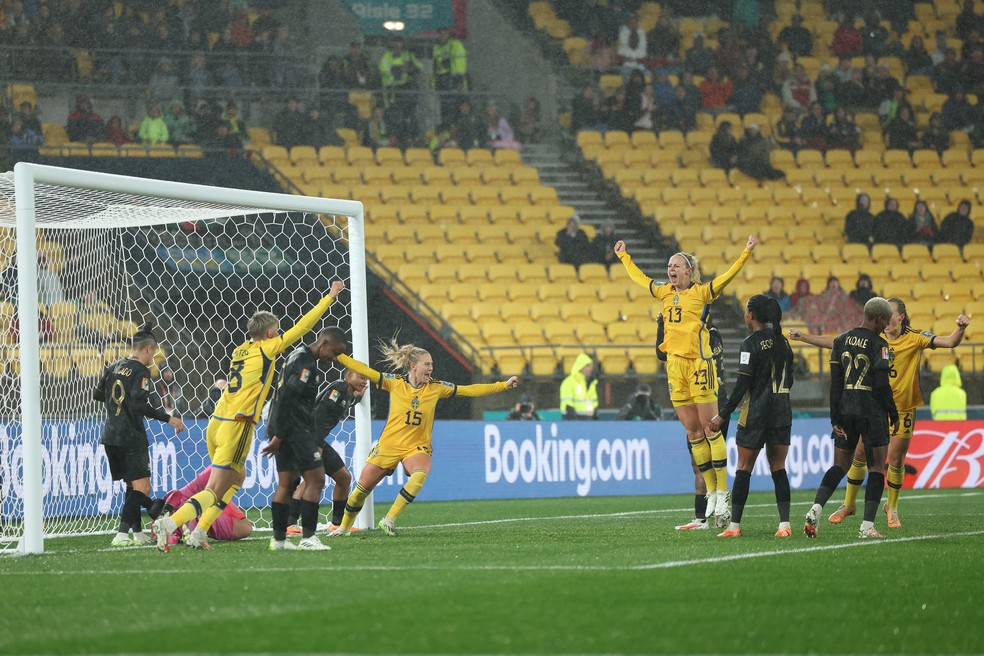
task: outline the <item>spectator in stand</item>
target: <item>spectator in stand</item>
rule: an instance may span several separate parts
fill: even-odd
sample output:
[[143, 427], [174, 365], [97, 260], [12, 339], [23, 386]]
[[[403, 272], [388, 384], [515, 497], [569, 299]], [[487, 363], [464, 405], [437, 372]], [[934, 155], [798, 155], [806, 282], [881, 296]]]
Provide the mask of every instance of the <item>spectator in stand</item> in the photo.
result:
[[891, 121], [886, 129], [886, 140], [888, 149], [911, 151], [920, 147], [921, 143], [919, 141], [914, 121], [908, 107], [901, 107], [895, 118]]
[[864, 40], [861, 31], [855, 28], [852, 18], [845, 16], [841, 21], [833, 36], [833, 40], [831, 46], [831, 51], [838, 56], [847, 56], [852, 57], [861, 55], [864, 48]]
[[918, 200], [915, 205], [913, 213], [908, 217], [908, 232], [907, 243], [914, 243], [923, 244], [931, 247], [937, 241], [938, 235], [938, 228], [934, 217], [930, 211], [926, 202], [922, 200]]
[[530, 96], [524, 102], [520, 111], [517, 123], [517, 133], [522, 143], [537, 143], [542, 139], [544, 132], [544, 127], [542, 115], [541, 104], [537, 98]]
[[593, 84], [587, 84], [582, 89], [580, 93], [573, 98], [571, 106], [571, 129], [575, 134], [582, 130], [588, 130], [605, 131], [605, 126], [601, 118], [597, 96]]
[[676, 22], [673, 18], [671, 12], [665, 10], [661, 13], [656, 25], [647, 35], [647, 47], [650, 55], [655, 58], [660, 66], [665, 66], [676, 61], [682, 40], [681, 34]]
[[347, 89], [372, 89], [377, 88], [376, 73], [363, 51], [363, 45], [361, 40], [355, 40], [350, 43], [350, 51], [343, 59], [343, 66]]
[[458, 116], [455, 123], [455, 132], [459, 146], [463, 149], [482, 148], [486, 147], [487, 130], [481, 119], [474, 110], [471, 101], [466, 98], [460, 102]]
[[593, 34], [586, 45], [582, 50], [582, 54], [586, 59], [585, 67], [589, 70], [594, 71], [598, 74], [604, 73], [610, 71], [615, 67], [617, 60], [617, 56], [608, 39], [607, 35], [601, 29]]
[[714, 65], [715, 59], [714, 51], [706, 46], [703, 33], [698, 32], [693, 35], [693, 45], [686, 51], [684, 59], [685, 70], [694, 75], [705, 76], [710, 68]]
[[871, 13], [865, 17], [865, 23], [862, 31], [863, 51], [864, 55], [872, 55], [876, 57], [881, 57], [888, 54], [888, 44], [890, 36], [888, 30], [880, 24], [880, 20], [877, 14]]
[[676, 90], [669, 78], [669, 73], [667, 69], [663, 68], [658, 68], [653, 74], [654, 77], [652, 85], [652, 96], [658, 111], [662, 111], [676, 100]]
[[593, 261], [591, 245], [585, 232], [580, 226], [580, 219], [577, 214], [573, 214], [568, 220], [565, 226], [556, 234], [555, 244], [559, 249], [558, 259], [562, 263], [571, 264], [577, 269], [582, 264]]
[[[621, 115], [618, 120], [619, 125], [618, 129], [623, 129], [630, 132], [636, 130], [637, 122], [641, 120], [646, 111], [644, 107], [644, 96], [646, 92], [646, 84], [644, 75], [641, 71], [633, 70], [623, 88], [624, 96], [624, 101], [622, 105]], [[648, 93], [649, 101], [652, 97], [651, 88]], [[612, 128], [616, 126], [609, 124]]]
[[844, 233], [847, 243], [859, 243], [870, 247], [874, 242], [874, 223], [875, 219], [870, 210], [871, 201], [869, 195], [865, 193], [859, 193], [856, 198], [856, 204], [855, 209], [848, 213], [845, 219]]
[[271, 48], [273, 69], [272, 68], [273, 82], [274, 86], [293, 88], [298, 86], [297, 71], [293, 60], [295, 56], [295, 50], [289, 29], [286, 25], [282, 25], [277, 28]]
[[813, 46], [813, 41], [812, 34], [809, 29], [803, 27], [803, 17], [798, 14], [792, 15], [791, 24], [780, 31], [777, 41], [780, 44], [785, 44], [789, 52], [795, 57], [810, 56]]
[[962, 88], [958, 87], [953, 92], [951, 96], [942, 104], [942, 126], [946, 131], [959, 130], [967, 133], [972, 132], [977, 115], [973, 106], [967, 101], [966, 96]]
[[984, 28], [984, 19], [975, 13], [975, 4], [973, 0], [965, 0], [962, 11], [958, 15], [956, 19], [955, 29], [957, 37], [963, 40], [967, 39], [972, 32], [981, 32]]
[[645, 31], [641, 29], [638, 14], [631, 14], [626, 25], [622, 26], [619, 31], [617, 54], [623, 66], [623, 76], [634, 70], [647, 70], [644, 61], [647, 56], [647, 41]]
[[931, 76], [931, 81], [936, 92], [941, 94], [950, 95], [957, 89], [962, 87], [963, 82], [962, 78], [963, 72], [961, 63], [957, 59], [956, 51], [952, 48], [947, 48], [943, 61], [936, 65]]
[[412, 144], [417, 136], [417, 99], [416, 92], [418, 75], [423, 68], [413, 53], [405, 49], [405, 41], [402, 36], [397, 35], [391, 38], [390, 47], [382, 56], [379, 66], [382, 81], [384, 106], [392, 135], [404, 146]]
[[317, 106], [312, 106], [308, 111], [304, 124], [303, 131], [305, 136], [304, 145], [309, 145], [317, 149], [327, 145], [344, 146], [344, 141], [337, 133], [331, 120]]
[[52, 22], [38, 41], [46, 46], [39, 54], [39, 58], [35, 64], [35, 76], [42, 81], [56, 83], [71, 83], [78, 79], [77, 62], [71, 50], [71, 44], [67, 38], [60, 22]]
[[559, 16], [568, 20], [573, 34], [580, 36], [586, 36], [600, 30], [606, 30], [608, 23], [608, 8], [595, 0], [571, 0], [567, 2], [557, 3], [555, 6]]
[[321, 68], [318, 75], [318, 83], [322, 90], [334, 90], [335, 93], [324, 97], [339, 99], [345, 98], [345, 94], [340, 93], [348, 87], [346, 79], [344, 66], [340, 57], [333, 55], [327, 58]]
[[875, 243], [883, 243], [892, 244], [900, 248], [906, 242], [909, 232], [909, 225], [903, 214], [898, 211], [898, 200], [892, 197], [887, 197], [885, 203], [885, 209], [875, 217], [873, 233]]
[[446, 120], [454, 116], [459, 100], [459, 94], [467, 91], [467, 73], [468, 69], [467, 52], [461, 40], [452, 37], [449, 28], [445, 27], [438, 30], [438, 39], [432, 48], [433, 68], [432, 86], [439, 94], [440, 114], [442, 119]]
[[713, 113], [723, 111], [728, 108], [734, 94], [734, 84], [729, 80], [722, 79], [717, 66], [712, 66], [708, 71], [706, 79], [700, 83], [700, 90], [703, 108]]
[[833, 69], [832, 74], [839, 85], [852, 81], [854, 69], [851, 64], [851, 58], [846, 56], [841, 56], [838, 61], [838, 65]]
[[824, 150], [829, 146], [827, 141], [828, 133], [826, 121], [821, 105], [815, 101], [810, 104], [808, 114], [801, 120], [799, 130], [800, 136], [806, 148]]
[[961, 46], [959, 55], [961, 60], [965, 63], [969, 60], [974, 50], [984, 47], [984, 41], [978, 31], [974, 31], [969, 34]]
[[805, 112], [811, 104], [817, 101], [817, 93], [813, 82], [809, 77], [802, 65], [798, 64], [794, 67], [792, 75], [782, 84], [781, 96], [785, 104], [798, 112]]
[[597, 232], [591, 243], [591, 247], [594, 253], [594, 261], [604, 264], [608, 269], [613, 264], [619, 261], [614, 251], [614, 244], [619, 240], [615, 233], [614, 224], [610, 221], [606, 221], [602, 226], [601, 230]]
[[113, 115], [107, 123], [105, 136], [103, 140], [114, 144], [120, 146], [131, 142], [130, 137], [125, 127], [123, 126], [121, 117], [117, 115]]
[[153, 104], [148, 107], [147, 113], [141, 123], [138, 134], [140, 141], [146, 146], [153, 146], [169, 144], [169, 135], [166, 123], [163, 118], [160, 106], [156, 104]]
[[846, 110], [839, 106], [834, 113], [834, 117], [828, 128], [828, 143], [830, 148], [843, 149], [849, 149], [852, 153], [861, 148], [861, 130], [857, 125], [848, 115]]
[[860, 111], [867, 105], [867, 90], [864, 83], [863, 72], [857, 69], [852, 69], [852, 77], [848, 82], [840, 84], [837, 88], [836, 97], [838, 106], [843, 107], [849, 111], [855, 112]]
[[164, 121], [167, 127], [171, 143], [176, 145], [189, 144], [194, 142], [195, 132], [195, 128], [185, 110], [184, 103], [176, 97], [171, 100], [164, 113]]
[[188, 69], [185, 75], [185, 85], [190, 98], [195, 99], [199, 99], [206, 95], [209, 87], [215, 86], [215, 82], [211, 74], [206, 65], [206, 61], [204, 55], [200, 53], [196, 53], [191, 58]]
[[962, 200], [955, 211], [947, 215], [940, 226], [939, 239], [940, 243], [952, 243], [962, 248], [973, 239], [974, 224], [969, 215], [973, 204], [968, 200]]
[[373, 108], [370, 119], [367, 125], [363, 145], [375, 149], [382, 147], [391, 147], [396, 143], [395, 138], [391, 135], [385, 119], [385, 114], [382, 107], [377, 106]]
[[886, 64], [881, 64], [876, 67], [873, 79], [869, 80], [868, 91], [872, 101], [876, 106], [888, 99], [892, 99], [902, 87], [898, 80], [891, 76], [891, 68]]
[[738, 144], [732, 133], [730, 121], [721, 121], [709, 145], [710, 161], [714, 167], [724, 169], [726, 172], [738, 165]]
[[797, 281], [794, 293], [790, 297], [790, 302], [792, 310], [802, 317], [803, 311], [812, 300], [814, 295], [810, 292], [810, 283], [806, 278], [801, 278]]
[[921, 138], [923, 148], [932, 149], [936, 150], [940, 155], [949, 148], [950, 141], [949, 132], [944, 128], [942, 117], [939, 112], [935, 112], [931, 115], [928, 127], [924, 131]]
[[934, 41], [934, 49], [930, 54], [934, 68], [944, 61], [946, 52], [948, 49], [947, 35], [945, 30], [937, 30]]
[[639, 117], [633, 124], [633, 131], [638, 130], [645, 130], [652, 131], [656, 129], [656, 118], [657, 104], [654, 98], [654, 92], [652, 84], [646, 84], [639, 94], [640, 103], [639, 110]]
[[287, 101], [286, 106], [276, 117], [273, 124], [274, 139], [276, 143], [289, 149], [304, 142], [304, 127], [305, 117], [301, 112], [296, 98], [290, 97]]
[[218, 125], [221, 121], [219, 114], [219, 108], [207, 101], [203, 100], [198, 103], [194, 122], [195, 128], [195, 138], [199, 145], [203, 147], [214, 147], [214, 143]]
[[767, 141], [761, 134], [759, 126], [751, 122], [747, 127], [744, 135], [738, 146], [738, 155], [737, 166], [742, 173], [758, 180], [776, 180], [784, 178], [786, 173], [771, 166], [769, 155], [769, 149]]
[[965, 87], [979, 96], [984, 95], [984, 43], [972, 49], [969, 56], [964, 62], [961, 71], [961, 78]]
[[879, 106], [878, 111], [880, 118], [882, 127], [887, 128], [890, 123], [894, 120], [900, 108], [905, 107], [909, 109], [910, 116], [915, 116], [915, 110], [905, 97], [905, 90], [901, 88], [895, 90], [892, 98], [885, 100]]
[[176, 96], [181, 92], [179, 79], [173, 70], [173, 61], [169, 58], [162, 58], [159, 62], [155, 71], [152, 75], [149, 82], [147, 96], [154, 102], [162, 103]]
[[674, 90], [674, 102], [660, 111], [660, 122], [663, 130], [680, 131], [686, 134], [696, 128], [696, 112], [688, 101], [686, 91], [682, 85], [678, 85]]
[[764, 95], [764, 90], [752, 75], [750, 69], [744, 62], [738, 66], [734, 82], [734, 93], [732, 101], [736, 112], [742, 115], [758, 112]]
[[786, 292], [784, 288], [784, 279], [778, 276], [773, 276], [770, 281], [769, 289], [764, 293], [768, 296], [774, 299], [778, 302], [780, 309], [784, 312], [792, 310], [792, 299]]
[[782, 110], [782, 115], [774, 127], [773, 132], [773, 141], [780, 147], [791, 151], [795, 154], [804, 144], [803, 140], [800, 135], [799, 128], [796, 118], [795, 113], [791, 107], [784, 106]]
[[860, 273], [855, 288], [850, 294], [850, 298], [861, 308], [872, 298], [877, 295], [874, 291], [871, 277], [868, 274]]
[[632, 128], [632, 123], [627, 120], [631, 115], [626, 109], [626, 87], [623, 86], [613, 90], [606, 92], [606, 96], [602, 101], [602, 119], [609, 130], [617, 130], [630, 131]]
[[934, 65], [932, 58], [925, 47], [924, 41], [922, 36], [917, 34], [912, 37], [909, 47], [905, 52], [902, 59], [905, 66], [907, 75], [912, 75], [927, 76], [932, 74]]
[[722, 76], [733, 76], [739, 63], [743, 61], [744, 57], [744, 51], [738, 36], [736, 29], [721, 28], [718, 33], [718, 37], [719, 45], [715, 52], [715, 64]]
[[806, 313], [803, 318], [807, 323], [817, 327], [820, 333], [829, 333], [840, 334], [853, 325], [857, 325], [861, 315], [861, 308], [855, 305], [847, 293], [841, 286], [837, 277], [832, 275], [828, 278], [825, 290], [813, 298], [811, 303], [807, 306]]
[[25, 129], [30, 130], [40, 135], [43, 135], [43, 128], [41, 123], [37, 116], [36, 108], [28, 101], [21, 102], [19, 111], [17, 115]]
[[247, 139], [247, 127], [238, 110], [238, 107], [233, 100], [228, 100], [222, 119], [228, 126], [229, 134], [244, 143]]
[[213, 157], [220, 157], [235, 156], [243, 146], [243, 141], [239, 135], [230, 132], [229, 124], [225, 121], [221, 120], [214, 125], [214, 131], [209, 140], [204, 147], [210, 150]]
[[821, 66], [821, 71], [815, 86], [817, 93], [817, 99], [823, 109], [824, 113], [828, 115], [833, 113], [837, 106], [836, 90], [837, 92], [836, 79], [830, 71], [828, 64], [824, 63]]
[[75, 109], [69, 114], [67, 125], [67, 134], [70, 141], [91, 143], [102, 139], [105, 131], [105, 125], [101, 116], [94, 111], [88, 95], [81, 94], [77, 96]]
[[14, 117], [10, 125], [10, 134], [9, 141], [11, 153], [11, 158], [14, 162], [21, 161], [34, 161], [38, 159], [39, 155], [39, 150], [44, 142], [43, 135], [26, 128], [19, 117]]

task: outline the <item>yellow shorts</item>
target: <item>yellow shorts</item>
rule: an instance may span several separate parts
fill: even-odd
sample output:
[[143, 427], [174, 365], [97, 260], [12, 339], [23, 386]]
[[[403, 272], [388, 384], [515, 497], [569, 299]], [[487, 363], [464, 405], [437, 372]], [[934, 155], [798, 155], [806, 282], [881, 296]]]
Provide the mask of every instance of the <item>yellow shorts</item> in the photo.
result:
[[242, 472], [251, 446], [255, 430], [255, 424], [251, 422], [224, 421], [211, 418], [208, 424], [206, 434], [207, 447], [212, 466], [220, 468], [232, 469], [238, 472]]
[[367, 464], [372, 464], [384, 470], [393, 470], [407, 458], [420, 453], [432, 454], [432, 448], [429, 446], [418, 446], [412, 447], [402, 450], [380, 452], [380, 448], [377, 444], [371, 451], [367, 460]]
[[680, 406], [698, 403], [716, 403], [719, 384], [717, 379], [715, 366], [712, 360], [682, 358], [669, 355], [667, 359], [666, 369], [671, 403], [675, 406]]
[[905, 439], [911, 439], [913, 435], [915, 415], [915, 410], [914, 409], [899, 413], [899, 417], [900, 425], [898, 433], [895, 437]]

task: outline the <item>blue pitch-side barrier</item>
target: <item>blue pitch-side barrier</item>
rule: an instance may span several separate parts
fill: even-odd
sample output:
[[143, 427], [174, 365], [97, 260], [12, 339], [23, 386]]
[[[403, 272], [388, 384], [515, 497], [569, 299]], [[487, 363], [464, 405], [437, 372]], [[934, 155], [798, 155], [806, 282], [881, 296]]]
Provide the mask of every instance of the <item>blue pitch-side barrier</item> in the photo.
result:
[[[420, 497], [421, 501], [689, 493], [694, 487], [683, 428], [676, 422], [520, 422], [438, 421], [433, 434], [434, 468]], [[99, 443], [100, 421], [44, 423], [43, 445], [45, 514], [79, 515], [116, 512], [122, 502], [122, 485], [112, 485], [104, 452]], [[151, 463], [154, 496], [159, 496], [193, 478], [207, 462], [204, 436], [206, 420], [188, 421], [186, 432], [179, 436], [155, 423], [152, 434]], [[787, 467], [792, 489], [816, 489], [825, 470], [832, 464], [833, 450], [828, 419], [795, 420]], [[18, 423], [0, 423], [0, 478], [2, 482], [0, 513], [8, 518], [21, 514], [22, 462]], [[264, 442], [262, 424], [247, 461], [247, 478], [237, 501], [242, 507], [266, 507], [277, 481], [273, 459], [258, 456]], [[377, 487], [376, 501], [392, 501], [406, 477], [400, 470]], [[753, 490], [772, 490], [772, 481], [764, 456], [760, 456], [750, 484]], [[732, 475], [737, 456], [733, 436], [729, 440], [729, 468]], [[353, 445], [335, 443], [336, 448], [350, 464]], [[384, 422], [373, 422], [373, 435], [378, 437]]]

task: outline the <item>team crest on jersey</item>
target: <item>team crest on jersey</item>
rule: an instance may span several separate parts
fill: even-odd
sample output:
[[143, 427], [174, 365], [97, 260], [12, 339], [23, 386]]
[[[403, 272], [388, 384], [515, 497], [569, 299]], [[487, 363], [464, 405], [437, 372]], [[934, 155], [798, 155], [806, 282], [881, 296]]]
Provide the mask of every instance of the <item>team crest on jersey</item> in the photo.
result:
[[412, 409], [416, 410], [420, 407], [420, 402], [418, 397], [414, 397], [411, 402], [411, 405]]
[[679, 295], [674, 295], [673, 300], [673, 305], [679, 305]]
[[300, 379], [302, 383], [307, 383], [310, 377], [311, 371], [307, 369], [303, 369], [300, 375]]
[[330, 401], [334, 402], [338, 401], [339, 397], [340, 397], [340, 393], [337, 389], [333, 389], [330, 393], [328, 399]]

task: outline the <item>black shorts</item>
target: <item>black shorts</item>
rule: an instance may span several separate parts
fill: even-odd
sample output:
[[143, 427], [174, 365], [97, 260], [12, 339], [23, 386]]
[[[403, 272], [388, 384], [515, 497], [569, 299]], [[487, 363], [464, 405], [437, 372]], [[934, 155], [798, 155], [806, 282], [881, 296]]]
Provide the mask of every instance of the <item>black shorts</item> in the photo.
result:
[[790, 446], [791, 425], [782, 427], [752, 428], [738, 427], [736, 438], [737, 446], [749, 449], [758, 450], [768, 445], [777, 446]]
[[112, 480], [123, 480], [129, 482], [151, 477], [150, 462], [148, 446], [126, 446], [104, 445], [111, 472]]
[[326, 442], [323, 442], [322, 460], [325, 472], [329, 477], [345, 467], [344, 461], [334, 448]]
[[876, 448], [889, 445], [890, 439], [888, 420], [883, 415], [869, 416], [856, 416], [852, 415], [842, 417], [842, 427], [846, 434], [846, 438], [834, 436], [835, 447], [839, 449], [854, 451], [860, 439], [866, 447]]
[[321, 442], [311, 433], [296, 433], [283, 440], [276, 456], [276, 464], [278, 472], [304, 472], [322, 467]]

